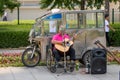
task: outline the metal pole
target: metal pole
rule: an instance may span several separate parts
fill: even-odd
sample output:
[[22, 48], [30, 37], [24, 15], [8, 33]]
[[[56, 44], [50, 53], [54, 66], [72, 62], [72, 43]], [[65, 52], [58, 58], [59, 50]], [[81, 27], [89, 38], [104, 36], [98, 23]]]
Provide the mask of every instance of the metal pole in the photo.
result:
[[112, 24], [114, 24], [114, 9], [112, 9]]
[[98, 28], [98, 13], [96, 11], [96, 28]]
[[120, 21], [120, 0], [119, 1], [119, 23]]
[[19, 26], [19, 7], [17, 7], [17, 14], [18, 24]]
[[79, 29], [80, 27], [80, 16], [77, 12], [77, 25]]

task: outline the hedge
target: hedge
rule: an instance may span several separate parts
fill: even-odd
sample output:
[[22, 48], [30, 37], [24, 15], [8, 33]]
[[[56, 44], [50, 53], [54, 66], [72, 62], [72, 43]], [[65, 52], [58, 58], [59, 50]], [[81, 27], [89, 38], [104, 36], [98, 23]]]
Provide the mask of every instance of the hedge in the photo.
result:
[[[25, 47], [29, 45], [28, 38], [29, 32], [33, 23], [35, 22], [33, 21], [24, 21], [20, 23], [22, 24], [18, 25], [17, 25], [15, 21], [11, 22], [0, 22], [0, 48], [12, 48]], [[120, 46], [120, 23], [114, 23], [116, 24], [111, 24], [112, 27], [115, 28], [116, 31], [114, 32], [110, 31], [110, 37], [112, 45], [113, 46]]]
[[120, 46], [120, 23], [114, 23], [116, 24], [111, 24], [111, 28], [112, 26], [115, 30], [115, 32], [111, 31], [110, 32], [109, 37], [110, 35], [111, 46], [117, 46], [115, 47]]
[[0, 48], [15, 48], [27, 46], [29, 44], [28, 39], [29, 32], [27, 31], [1, 31], [0, 34]]
[[120, 29], [120, 23], [114, 23], [116, 24], [111, 24], [111, 26], [115, 29]]
[[1, 21], [0, 22], [0, 48], [11, 48], [26, 47], [28, 44], [29, 46], [28, 38], [29, 32], [31, 28], [35, 21], [33, 20], [20, 20], [20, 25], [17, 25], [17, 20], [13, 20], [15, 21], [3, 21], [5, 22]]
[[[13, 31], [5, 32], [7, 31], [4, 31], [0, 32], [0, 48], [15, 48], [24, 47], [28, 45], [29, 45], [28, 39], [29, 31]], [[118, 30], [114, 32], [112, 31], [110, 31], [110, 37], [111, 43], [112, 45], [110, 46], [120, 46], [120, 30]]]
[[120, 46], [120, 30], [118, 30], [114, 32], [112, 31], [111, 30], [109, 35], [110, 37], [111, 46], [116, 46], [116, 47]]

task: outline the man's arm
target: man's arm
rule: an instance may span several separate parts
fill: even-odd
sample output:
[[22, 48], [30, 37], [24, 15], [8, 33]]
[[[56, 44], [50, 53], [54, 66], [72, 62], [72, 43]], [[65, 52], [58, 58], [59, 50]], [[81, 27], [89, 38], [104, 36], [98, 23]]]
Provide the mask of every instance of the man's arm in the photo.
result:
[[62, 41], [52, 40], [52, 44], [62, 44], [63, 42]]
[[114, 31], [116, 30], [109, 25], [106, 26], [108, 27], [113, 31]]

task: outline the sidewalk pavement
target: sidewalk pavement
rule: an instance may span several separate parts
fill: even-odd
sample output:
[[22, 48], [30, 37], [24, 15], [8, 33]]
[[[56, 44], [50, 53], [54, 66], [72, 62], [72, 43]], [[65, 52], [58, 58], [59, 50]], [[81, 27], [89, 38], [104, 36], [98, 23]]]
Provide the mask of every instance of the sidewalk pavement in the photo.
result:
[[[0, 54], [3, 53], [21, 53], [26, 49], [24, 48], [20, 48], [22, 49], [17, 48], [19, 49], [15, 48], [17, 49], [0, 49]], [[117, 50], [120, 51], [120, 47], [108, 47], [107, 49], [111, 51]]]
[[3, 53], [21, 53], [26, 49], [0, 49], [0, 54]]
[[60, 72], [55, 73], [51, 73], [46, 67], [47, 66], [37, 66], [33, 68], [23, 67], [6, 67], [0, 68], [0, 80], [120, 80], [119, 78], [120, 76], [120, 65], [108, 65], [107, 68], [107, 73], [105, 74], [98, 74], [94, 75], [90, 74], [86, 74], [82, 72], [82, 69], [78, 70], [80, 71], [75, 71], [72, 73], [65, 73], [58, 76], [59, 73], [60, 75]]

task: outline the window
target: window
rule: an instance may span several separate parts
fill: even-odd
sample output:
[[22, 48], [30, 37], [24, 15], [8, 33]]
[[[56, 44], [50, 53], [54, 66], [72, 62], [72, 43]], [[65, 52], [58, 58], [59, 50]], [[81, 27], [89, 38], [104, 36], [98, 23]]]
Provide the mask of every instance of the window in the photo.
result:
[[77, 14], [66, 14], [66, 28], [78, 28], [77, 21]]
[[87, 13], [86, 16], [86, 28], [97, 28], [104, 27], [104, 18], [102, 17], [104, 17], [103, 14], [104, 13]]

